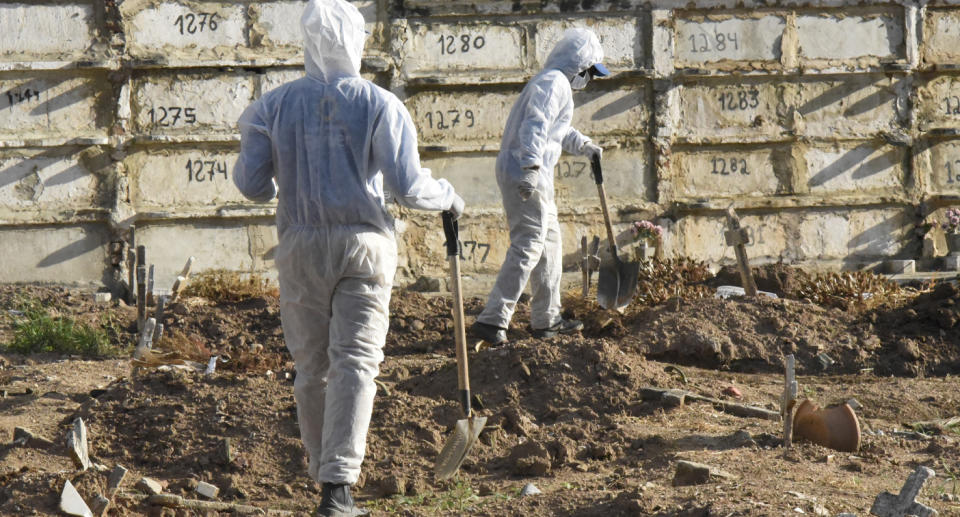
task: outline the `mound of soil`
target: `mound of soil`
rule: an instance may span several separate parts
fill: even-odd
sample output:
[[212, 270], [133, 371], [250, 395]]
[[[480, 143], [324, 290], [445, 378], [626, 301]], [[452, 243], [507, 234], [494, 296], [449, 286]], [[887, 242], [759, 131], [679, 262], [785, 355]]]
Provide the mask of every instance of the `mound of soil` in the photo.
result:
[[[489, 422], [454, 481], [435, 482], [432, 465], [460, 415], [449, 297], [396, 291], [391, 306], [392, 316], [358, 496], [381, 514], [447, 515], [783, 515], [800, 506], [816, 514], [812, 500], [783, 499], [785, 490], [815, 492], [833, 513], [845, 510], [863, 513], [879, 490], [895, 491], [913, 465], [960, 461], [959, 442], [949, 434], [921, 444], [891, 433], [904, 419], [934, 419], [952, 415], [957, 405], [955, 388], [941, 379], [888, 379], [885, 374], [917, 376], [960, 371], [960, 335], [955, 332], [960, 309], [960, 291], [946, 284], [895, 306], [855, 312], [789, 299], [672, 298], [653, 307], [633, 307], [622, 315], [600, 312], [592, 301], [565, 299], [566, 315], [587, 321], [583, 334], [536, 341], [527, 333], [528, 305], [520, 303], [507, 346], [470, 352], [473, 405]], [[0, 415], [19, 415], [26, 426], [45, 409], [54, 425], [40, 431], [58, 443], [51, 446], [0, 445], [0, 515], [55, 514], [59, 492], [68, 478], [88, 501], [105, 489], [106, 472], [75, 473], [59, 439], [77, 415], [87, 422], [93, 458], [109, 468], [120, 463], [132, 471], [126, 490], [143, 474], [162, 481], [167, 492], [193, 498], [199, 480], [219, 486], [221, 501], [310, 512], [320, 495], [309, 479], [296, 421], [292, 364], [284, 347], [276, 297], [262, 297], [235, 303], [214, 303], [198, 298], [185, 298], [163, 317], [170, 336], [157, 344], [200, 362], [212, 353], [224, 358], [214, 375], [166, 367], [132, 373], [124, 361], [102, 387], [41, 389], [61, 377], [80, 376], [71, 364], [28, 358], [0, 359], [0, 384], [18, 393], [35, 386], [33, 394], [0, 400]], [[647, 386], [686, 389], [720, 398], [728, 386], [738, 385], [744, 402], [775, 410], [782, 385], [782, 355], [793, 352], [806, 389], [823, 405], [856, 396], [864, 405], [861, 421], [865, 429], [886, 429], [886, 434], [864, 434], [864, 448], [855, 460], [809, 444], [799, 444], [787, 458], [779, 448], [778, 422], [732, 417], [704, 403], [674, 408], [640, 398]], [[15, 298], [27, 295], [48, 302], [58, 313], [92, 322], [107, 314], [123, 322], [120, 338], [133, 346], [135, 313], [123, 304], [97, 305], [89, 297], [53, 287], [0, 287], [0, 307], [6, 312]], [[715, 463], [741, 477], [735, 484], [670, 487], [677, 458]], [[163, 514], [136, 499], [118, 500], [115, 515]], [[540, 498], [519, 498], [517, 490], [531, 480], [546, 492]], [[0, 316], [0, 341], [11, 334], [12, 320]], [[468, 299], [467, 315], [477, 315], [484, 300]], [[687, 373], [679, 378], [660, 360], [680, 364]], [[781, 482], [768, 474], [789, 469], [797, 473]], [[836, 363], [826, 368], [816, 356], [827, 353]], [[827, 486], [801, 480], [830, 477]]]

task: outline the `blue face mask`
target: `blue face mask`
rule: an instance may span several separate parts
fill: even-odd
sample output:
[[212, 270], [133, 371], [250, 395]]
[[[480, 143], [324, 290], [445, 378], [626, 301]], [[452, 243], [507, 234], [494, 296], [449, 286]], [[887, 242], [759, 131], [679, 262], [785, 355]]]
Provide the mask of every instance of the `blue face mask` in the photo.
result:
[[585, 70], [575, 75], [571, 80], [571, 88], [575, 90], [579, 90], [584, 89], [589, 82], [591, 75], [589, 70]]

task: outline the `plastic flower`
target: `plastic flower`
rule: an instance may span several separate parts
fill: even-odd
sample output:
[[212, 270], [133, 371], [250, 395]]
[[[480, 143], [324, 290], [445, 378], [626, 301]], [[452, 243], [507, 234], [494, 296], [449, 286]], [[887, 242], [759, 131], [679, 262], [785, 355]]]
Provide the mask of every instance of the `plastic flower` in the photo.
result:
[[650, 239], [659, 240], [663, 233], [663, 228], [649, 221], [643, 220], [645, 221], [636, 221], [631, 228], [632, 233], [635, 241], [642, 239]]
[[948, 233], [954, 234], [955, 233], [960, 233], [960, 208], [951, 208], [946, 211], [944, 222], [941, 223], [941, 228]]

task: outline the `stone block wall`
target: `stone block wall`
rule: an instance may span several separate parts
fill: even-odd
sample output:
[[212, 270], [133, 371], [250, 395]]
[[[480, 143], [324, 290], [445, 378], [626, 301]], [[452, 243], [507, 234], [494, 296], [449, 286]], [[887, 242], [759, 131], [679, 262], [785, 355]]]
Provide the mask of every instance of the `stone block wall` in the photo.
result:
[[[600, 35], [612, 75], [577, 93], [574, 124], [605, 148], [604, 173], [618, 231], [637, 219], [653, 219], [666, 227], [663, 255], [685, 255], [719, 264], [733, 261], [733, 250], [723, 244], [723, 213], [733, 204], [752, 234], [748, 252], [757, 262], [782, 260], [826, 267], [869, 268], [885, 258], [919, 258], [922, 248], [917, 226], [958, 201], [960, 180], [960, 1], [860, 1], [818, 0], [564, 1], [356, 0], [371, 32], [362, 66], [365, 77], [396, 93], [405, 102], [418, 128], [423, 165], [454, 184], [469, 204], [462, 228], [466, 274], [495, 273], [509, 244], [494, 176], [494, 163], [507, 113], [526, 81], [535, 74], [565, 28], [587, 26]], [[197, 258], [194, 269], [225, 268], [270, 274], [276, 240], [273, 204], [251, 204], [232, 187], [232, 170], [240, 142], [236, 122], [243, 109], [265, 91], [302, 75], [301, 0], [227, 1], [185, 0], [27, 0], [0, 4], [0, 282], [37, 281], [118, 285], [127, 277], [122, 260], [129, 242], [146, 245], [159, 287], [170, 283], [189, 255]], [[581, 235], [604, 235], [598, 199], [586, 159], [564, 155], [555, 172], [565, 253], [574, 269]], [[425, 273], [443, 275], [445, 265], [439, 216], [398, 209], [401, 282]]]

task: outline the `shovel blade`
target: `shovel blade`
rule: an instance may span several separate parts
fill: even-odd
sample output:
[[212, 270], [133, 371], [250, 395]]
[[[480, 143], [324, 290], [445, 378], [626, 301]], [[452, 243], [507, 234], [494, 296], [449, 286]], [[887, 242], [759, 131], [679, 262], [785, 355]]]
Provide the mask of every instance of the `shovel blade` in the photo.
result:
[[640, 266], [640, 262], [624, 262], [616, 260], [600, 266], [598, 278], [597, 297], [599, 305], [605, 309], [619, 310], [629, 305], [636, 292]]
[[436, 479], [441, 480], [449, 479], [456, 473], [469, 451], [476, 441], [486, 422], [487, 417], [475, 416], [470, 418], [457, 420], [453, 433], [448, 439], [437, 458], [434, 470]]

